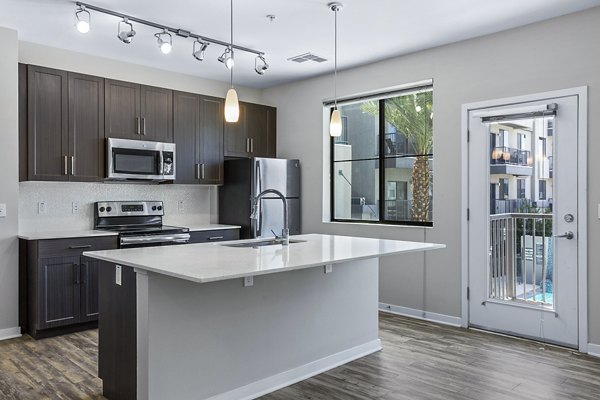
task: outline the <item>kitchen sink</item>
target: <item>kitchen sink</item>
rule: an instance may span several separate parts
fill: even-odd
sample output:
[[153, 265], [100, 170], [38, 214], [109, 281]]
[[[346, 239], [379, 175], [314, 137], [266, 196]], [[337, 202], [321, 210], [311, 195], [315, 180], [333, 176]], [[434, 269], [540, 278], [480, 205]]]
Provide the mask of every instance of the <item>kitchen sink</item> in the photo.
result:
[[[264, 246], [277, 245], [281, 245], [281, 240], [270, 238], [272, 239], [268, 239], [262, 240], [249, 242], [237, 243], [222, 244], [221, 246], [229, 247], [248, 248], [255, 248]], [[290, 239], [289, 244], [299, 243], [306, 242], [306, 240]]]

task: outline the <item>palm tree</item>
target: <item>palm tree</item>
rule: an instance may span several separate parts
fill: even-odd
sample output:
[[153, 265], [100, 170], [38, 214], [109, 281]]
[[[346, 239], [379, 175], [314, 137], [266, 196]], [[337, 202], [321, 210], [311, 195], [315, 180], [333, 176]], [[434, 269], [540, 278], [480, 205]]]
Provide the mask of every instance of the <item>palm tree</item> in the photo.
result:
[[[384, 101], [385, 107], [384, 114], [386, 122], [395, 127], [398, 133], [403, 134], [412, 144], [416, 154], [413, 166], [411, 183], [413, 200], [411, 208], [411, 217], [413, 221], [424, 222], [429, 222], [430, 195], [429, 197], [430, 178], [429, 157], [433, 149], [433, 91], [429, 91], [390, 98]], [[379, 102], [371, 101], [363, 104], [362, 111], [375, 115], [379, 115]]]

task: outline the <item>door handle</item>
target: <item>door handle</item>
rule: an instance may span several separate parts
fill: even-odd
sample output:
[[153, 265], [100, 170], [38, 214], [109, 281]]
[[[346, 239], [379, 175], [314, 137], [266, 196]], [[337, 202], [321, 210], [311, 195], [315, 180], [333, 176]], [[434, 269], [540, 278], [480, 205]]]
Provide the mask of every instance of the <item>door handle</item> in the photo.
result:
[[249, 153], [250, 153], [250, 140], [248, 137], [246, 140], [246, 152]]
[[75, 176], [75, 157], [73, 156], [69, 157], [71, 158], [71, 175]]
[[144, 116], [142, 119], [142, 135], [146, 135], [146, 119]]
[[553, 235], [554, 238], [565, 238], [569, 240], [573, 239], [574, 237], [574, 235], [572, 231], [568, 231], [563, 234], [559, 235]]
[[140, 118], [138, 117], [134, 118], [136, 119], [136, 134], [141, 134], [141, 125]]
[[200, 164], [195, 164], [195, 179], [200, 179]]
[[201, 175], [200, 173], [201, 179], [205, 179], [205, 165], [203, 162], [201, 165], [200, 163], [201, 169]]
[[253, 143], [253, 138], [250, 138], [250, 153], [253, 153], [253, 147], [254, 147], [253, 145], [254, 141]]
[[62, 156], [64, 157], [64, 175], [68, 175], [68, 156], [64, 155], [66, 156]]

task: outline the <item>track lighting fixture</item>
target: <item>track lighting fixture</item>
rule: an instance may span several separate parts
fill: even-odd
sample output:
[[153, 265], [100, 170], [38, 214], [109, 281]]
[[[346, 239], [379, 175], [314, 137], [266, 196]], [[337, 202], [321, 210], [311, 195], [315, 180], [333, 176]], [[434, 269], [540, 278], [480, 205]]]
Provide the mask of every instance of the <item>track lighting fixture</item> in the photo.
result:
[[225, 65], [228, 69], [232, 69], [234, 65], [234, 61], [233, 52], [231, 48], [230, 47], [226, 47], [225, 51], [223, 53], [219, 58], [218, 56], [218, 61], [225, 64]]
[[84, 5], [79, 5], [77, 10], [75, 14], [76, 18], [76, 27], [79, 32], [84, 34], [89, 32], [91, 23], [91, 17], [90, 13], [86, 9]]
[[[206, 48], [211, 44], [223, 46], [225, 50], [222, 55], [217, 58], [221, 62], [233, 73], [234, 61], [234, 50], [251, 53], [257, 56], [255, 62], [255, 70], [257, 74], [263, 75], [269, 67], [264, 56], [264, 52], [250, 48], [237, 45], [233, 43], [233, 1], [231, 0], [231, 36], [228, 42], [197, 34], [187, 30], [165, 25], [133, 16], [79, 1], [75, 1], [76, 8], [75, 13], [76, 20], [75, 25], [77, 30], [82, 33], [89, 33], [91, 26], [91, 11], [97, 12], [119, 18], [117, 38], [124, 43], [130, 44], [136, 34], [132, 23], [141, 24], [160, 31], [155, 34], [159, 48], [163, 54], [169, 54], [172, 49], [172, 33], [183, 38], [190, 38], [194, 40], [192, 52], [193, 57], [200, 61], [204, 61]], [[231, 88], [228, 97], [231, 101], [226, 104], [226, 109], [236, 110], [239, 116], [239, 106], [233, 83], [233, 76], [231, 76]], [[225, 112], [232, 118], [225, 118], [229, 121], [237, 121], [235, 114]], [[228, 109], [227, 104], [231, 105]]]
[[260, 75], [264, 75], [264, 74], [269, 67], [264, 57], [265, 56], [261, 54], [256, 57], [255, 62], [255, 69], [256, 73]]
[[196, 39], [194, 42], [193, 47], [193, 54], [192, 52], [193, 57], [197, 59], [199, 61], [203, 61], [205, 56], [205, 51], [209, 45], [211, 43], [207, 42], [204, 42], [200, 39]]
[[[133, 28], [133, 26], [126, 17], [123, 20], [119, 22], [118, 27], [118, 34], [117, 36], [119, 40], [126, 44], [130, 44], [131, 43], [133, 38], [136, 34], [136, 32]], [[123, 30], [122, 28], [122, 24], [128, 26], [130, 30]]]
[[172, 48], [172, 35], [165, 29], [162, 30], [164, 31], [160, 33], [156, 33], [154, 36], [157, 38], [157, 42], [160, 49], [163, 54], [168, 54], [171, 52]]

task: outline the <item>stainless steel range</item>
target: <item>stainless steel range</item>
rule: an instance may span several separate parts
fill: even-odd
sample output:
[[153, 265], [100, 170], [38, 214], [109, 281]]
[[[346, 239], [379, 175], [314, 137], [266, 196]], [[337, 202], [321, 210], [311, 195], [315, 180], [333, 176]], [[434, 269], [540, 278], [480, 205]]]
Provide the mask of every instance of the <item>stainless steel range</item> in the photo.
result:
[[190, 236], [188, 228], [163, 225], [164, 206], [162, 201], [117, 201], [113, 202], [96, 202], [94, 208], [94, 228], [119, 232], [119, 248], [125, 248], [155, 246], [189, 243]]

